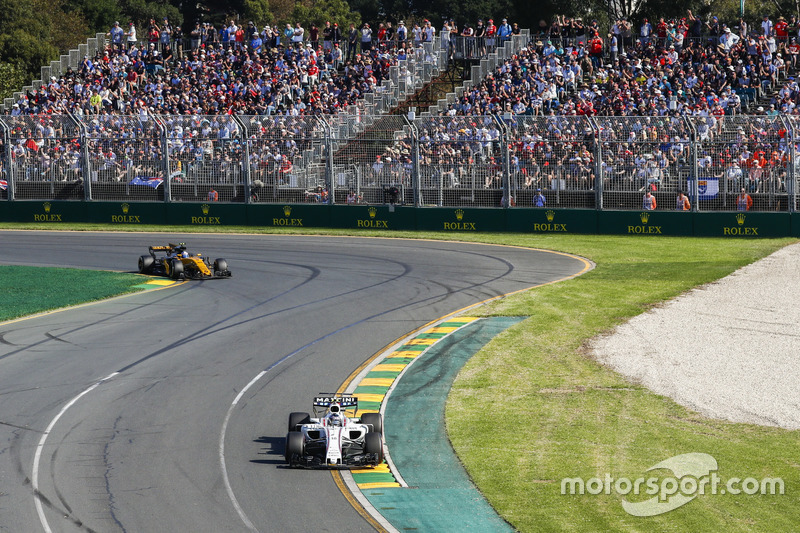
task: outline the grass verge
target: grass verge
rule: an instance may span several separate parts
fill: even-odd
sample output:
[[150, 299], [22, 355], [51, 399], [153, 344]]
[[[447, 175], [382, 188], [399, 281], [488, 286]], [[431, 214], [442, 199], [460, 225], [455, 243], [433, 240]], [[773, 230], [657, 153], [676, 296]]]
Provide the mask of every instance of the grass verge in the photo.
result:
[[142, 277], [134, 274], [47, 267], [7, 266], [0, 266], [0, 279], [4, 280], [0, 288], [0, 322], [28, 315], [102, 299], [136, 291], [133, 287], [143, 282]]
[[[609, 236], [490, 234], [461, 234], [397, 232], [217, 227], [213, 233], [313, 234], [442, 239], [533, 247], [573, 253], [593, 260], [598, 268], [578, 278], [506, 298], [469, 314], [531, 316], [490, 343], [467, 364], [456, 381], [447, 403], [447, 425], [452, 444], [478, 487], [505, 519], [521, 531], [788, 531], [800, 524], [798, 448], [800, 433], [707, 419], [624, 379], [585, 355], [584, 346], [589, 339], [652, 307], [691, 288], [716, 280], [794, 241], [790, 239], [741, 240], [688, 238], [637, 238]], [[664, 459], [691, 451], [712, 454], [720, 466], [719, 477], [780, 477], [787, 483], [785, 496], [705, 495], [678, 509], [656, 517], [636, 518], [623, 512], [618, 495], [561, 496], [560, 479], [567, 477], [591, 478], [608, 472], [617, 477], [648, 477], [646, 469]], [[149, 226], [125, 229], [166, 233], [209, 233], [210, 228]], [[111, 231], [121, 227], [85, 223], [61, 229]], [[0, 224], [0, 229], [43, 229], [38, 225]], [[629, 501], [640, 501], [650, 496], [627, 496]]]
[[[636, 239], [612, 237], [564, 239], [558, 249], [593, 259], [596, 269], [576, 279], [516, 295], [485, 307], [481, 315], [526, 315], [531, 317], [492, 341], [462, 369], [449, 395], [446, 411], [447, 428], [453, 445], [474, 481], [498, 512], [520, 531], [784, 531], [794, 529], [800, 521], [798, 494], [800, 432], [710, 420], [623, 378], [585, 355], [585, 342], [654, 305], [698, 285], [711, 282], [787, 244], [789, 240], [734, 241], [713, 239]], [[623, 511], [620, 494], [561, 495], [561, 479], [569, 477], [604, 478], [605, 473], [631, 479], [673, 475], [666, 471], [647, 472], [648, 468], [665, 459], [688, 452], [710, 453], [718, 462], [720, 479], [779, 477], [785, 481], [786, 495], [702, 495], [680, 508], [658, 516], [636, 518]], [[627, 501], [645, 501], [651, 495], [626, 496]]]

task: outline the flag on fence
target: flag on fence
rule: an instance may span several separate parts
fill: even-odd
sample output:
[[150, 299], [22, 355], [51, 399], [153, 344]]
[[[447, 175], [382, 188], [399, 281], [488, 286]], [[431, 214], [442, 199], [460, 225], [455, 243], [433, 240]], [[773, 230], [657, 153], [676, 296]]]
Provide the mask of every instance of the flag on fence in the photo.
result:
[[128, 184], [135, 185], [144, 185], [149, 186], [154, 188], [158, 188], [162, 184], [164, 180], [163, 178], [155, 177], [137, 176], [132, 179]]
[[[719, 178], [700, 178], [698, 181], [698, 200], [711, 200], [716, 199], [719, 192]], [[693, 180], [689, 179], [687, 182], [687, 190], [691, 195], [693, 192]]]
[[5, 190], [7, 190], [7, 185], [8, 187], [7, 180], [0, 180], [0, 189]]

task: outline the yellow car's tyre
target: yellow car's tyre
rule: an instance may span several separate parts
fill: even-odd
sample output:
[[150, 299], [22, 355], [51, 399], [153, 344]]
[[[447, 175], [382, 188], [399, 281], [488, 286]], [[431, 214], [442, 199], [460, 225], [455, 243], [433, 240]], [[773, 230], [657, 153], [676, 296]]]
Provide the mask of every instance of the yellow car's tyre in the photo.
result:
[[180, 259], [175, 258], [171, 260], [169, 268], [169, 277], [174, 280], [178, 280], [184, 272], [183, 264]]
[[139, 273], [143, 274], [147, 274], [151, 272], [154, 264], [154, 258], [149, 255], [144, 255], [139, 258], [138, 265]]

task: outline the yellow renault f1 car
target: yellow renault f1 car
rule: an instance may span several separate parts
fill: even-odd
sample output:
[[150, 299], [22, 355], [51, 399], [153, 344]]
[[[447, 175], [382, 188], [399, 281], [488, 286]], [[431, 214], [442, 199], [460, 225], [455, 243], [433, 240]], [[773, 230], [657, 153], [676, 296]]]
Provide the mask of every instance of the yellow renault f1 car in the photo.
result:
[[141, 255], [138, 263], [139, 273], [146, 274], [162, 275], [175, 280], [182, 279], [205, 279], [225, 277], [232, 277], [226, 259], [218, 258], [212, 264], [210, 259], [199, 253], [193, 254], [188, 252], [184, 243], [175, 244], [170, 243], [166, 246], [149, 246], [149, 255]]

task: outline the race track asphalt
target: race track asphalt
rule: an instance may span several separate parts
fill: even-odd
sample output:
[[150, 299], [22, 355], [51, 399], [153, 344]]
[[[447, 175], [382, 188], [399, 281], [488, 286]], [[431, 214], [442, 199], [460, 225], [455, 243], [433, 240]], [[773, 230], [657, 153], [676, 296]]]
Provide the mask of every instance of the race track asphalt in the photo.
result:
[[580, 273], [587, 262], [570, 256], [518, 248], [445, 242], [330, 237], [133, 234], [0, 231], [0, 263], [132, 271], [149, 244], [185, 241], [190, 250], [228, 259], [232, 279], [198, 281], [3, 324], [0, 332], [0, 531], [135, 532], [172, 531], [369, 531], [373, 529], [349, 503], [328, 471], [285, 469], [282, 458], [288, 412], [309, 409], [314, 393], [336, 390], [358, 365], [403, 335], [446, 314], [493, 297]]

